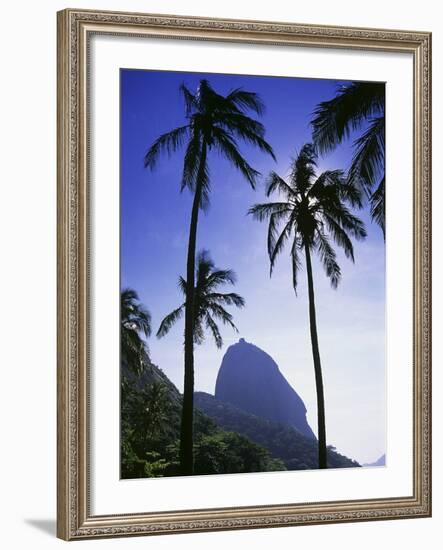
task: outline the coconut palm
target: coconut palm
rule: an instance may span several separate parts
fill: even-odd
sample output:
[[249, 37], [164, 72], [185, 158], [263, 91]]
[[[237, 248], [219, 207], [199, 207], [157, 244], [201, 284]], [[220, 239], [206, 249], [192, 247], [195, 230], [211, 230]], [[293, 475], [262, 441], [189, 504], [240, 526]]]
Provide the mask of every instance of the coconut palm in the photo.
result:
[[[194, 290], [194, 315], [193, 326], [194, 344], [201, 345], [205, 339], [205, 329], [210, 331], [218, 348], [222, 347], [223, 341], [217, 321], [230, 326], [237, 332], [237, 328], [233, 321], [233, 316], [226, 310], [224, 306], [235, 306], [241, 309], [245, 304], [244, 298], [235, 293], [219, 293], [218, 287], [227, 284], [235, 284], [237, 275], [231, 270], [221, 270], [216, 268], [208, 252], [204, 250], [197, 255], [196, 276], [196, 284]], [[186, 307], [186, 301], [188, 286], [184, 278], [179, 277], [179, 287], [185, 299], [182, 304], [163, 319], [157, 332], [157, 337], [161, 338], [166, 335], [174, 324], [182, 317]]]
[[121, 351], [122, 359], [127, 365], [130, 370], [137, 374], [141, 374], [146, 366], [148, 357], [148, 349], [143, 336], [146, 338], [150, 336], [151, 332], [151, 316], [148, 310], [139, 302], [139, 298], [137, 292], [131, 288], [122, 289], [121, 296]]
[[384, 234], [385, 228], [385, 95], [385, 87], [384, 83], [368, 82], [355, 82], [340, 88], [337, 94], [333, 99], [320, 103], [315, 110], [313, 119], [311, 123], [313, 128], [313, 140], [319, 152], [324, 153], [332, 150], [354, 131], [365, 128], [363, 133], [354, 143], [354, 153], [348, 176], [348, 182], [361, 191], [369, 199], [372, 218], [380, 225]]
[[241, 140], [257, 147], [274, 158], [274, 154], [269, 144], [264, 140], [265, 130], [263, 124], [245, 114], [249, 110], [260, 116], [264, 110], [264, 106], [258, 95], [238, 88], [233, 90], [225, 96], [218, 94], [211, 86], [207, 80], [202, 79], [195, 94], [184, 85], [180, 87], [185, 103], [186, 124], [162, 135], [152, 144], [145, 156], [145, 166], [153, 169], [162, 153], [169, 155], [185, 145], [185, 153], [181, 184], [181, 190], [188, 188], [193, 194], [193, 202], [191, 214], [188, 243], [186, 279], [188, 287], [186, 295], [185, 314], [184, 359], [184, 391], [181, 427], [180, 458], [181, 470], [184, 475], [193, 473], [193, 374], [194, 366], [193, 349], [195, 261], [199, 210], [208, 206], [210, 195], [209, 156], [210, 151], [216, 151], [230, 161], [254, 189], [259, 172], [250, 166], [239, 150], [237, 140]]
[[333, 288], [337, 288], [341, 276], [341, 272], [331, 240], [341, 247], [347, 257], [354, 261], [354, 251], [350, 236], [359, 240], [364, 238], [366, 234], [363, 222], [352, 214], [345, 204], [354, 200], [354, 189], [349, 187], [341, 170], [327, 171], [317, 177], [315, 172], [317, 156], [313, 144], [305, 144], [294, 161], [287, 181], [274, 172], [270, 174], [267, 184], [267, 197], [274, 193], [279, 193], [279, 201], [254, 205], [249, 212], [255, 219], [262, 221], [269, 219], [267, 244], [271, 276], [277, 257], [289, 241], [292, 270], [292, 286], [297, 293], [298, 275], [301, 265], [301, 256], [304, 252], [308, 286], [310, 330], [317, 396], [318, 432], [319, 468], [327, 468], [327, 454], [323, 381], [317, 329], [312, 260], [312, 253], [317, 253]]

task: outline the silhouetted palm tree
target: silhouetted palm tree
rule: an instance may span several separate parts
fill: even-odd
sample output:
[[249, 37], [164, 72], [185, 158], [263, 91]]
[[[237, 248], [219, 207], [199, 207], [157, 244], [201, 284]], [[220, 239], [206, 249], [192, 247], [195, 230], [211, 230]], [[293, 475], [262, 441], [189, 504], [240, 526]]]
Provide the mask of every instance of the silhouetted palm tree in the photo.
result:
[[[221, 293], [217, 290], [219, 286], [227, 284], [235, 284], [237, 275], [231, 270], [221, 270], [216, 268], [207, 251], [203, 250], [197, 255], [196, 278], [196, 284], [194, 290], [194, 312], [193, 331], [195, 344], [202, 344], [205, 338], [205, 328], [210, 331], [218, 348], [222, 347], [223, 341], [216, 321], [231, 326], [237, 333], [238, 331], [233, 321], [233, 317], [223, 306], [235, 306], [241, 309], [245, 304], [244, 298], [235, 293]], [[185, 297], [185, 301], [176, 309], [169, 314], [163, 319], [157, 332], [157, 337], [161, 338], [167, 334], [171, 328], [183, 315], [186, 306], [186, 298], [188, 290], [188, 285], [184, 278], [179, 277], [179, 287]]]
[[261, 123], [245, 114], [248, 109], [259, 115], [263, 114], [264, 106], [257, 94], [239, 89], [234, 89], [225, 96], [216, 93], [207, 80], [202, 79], [194, 95], [184, 84], [180, 89], [185, 101], [187, 123], [161, 136], [154, 142], [145, 155], [145, 166], [153, 169], [162, 152], [170, 154], [186, 144], [181, 189], [189, 188], [194, 196], [191, 214], [188, 245], [186, 278], [188, 287], [186, 295], [185, 314], [184, 359], [184, 386], [183, 409], [181, 427], [180, 460], [182, 475], [193, 474], [193, 373], [194, 369], [193, 348], [194, 338], [193, 334], [195, 265], [198, 217], [200, 209], [204, 208], [209, 204], [210, 188], [208, 153], [215, 150], [229, 160], [241, 173], [253, 189], [259, 173], [249, 165], [238, 149], [237, 138], [249, 143], [275, 158], [274, 154], [269, 144], [264, 140], [265, 130]]
[[314, 113], [314, 117], [311, 123], [313, 128], [313, 141], [319, 152], [323, 153], [333, 149], [350, 135], [351, 131], [360, 129], [364, 124], [369, 124], [364, 132], [354, 143], [354, 154], [348, 176], [349, 183], [364, 192], [369, 199], [372, 218], [380, 225], [384, 234], [385, 228], [385, 85], [381, 83], [354, 82], [339, 89], [337, 95], [331, 100], [320, 103]]
[[149, 337], [151, 333], [151, 316], [147, 309], [140, 303], [137, 293], [132, 289], [126, 288], [121, 293], [121, 351], [122, 359], [127, 365], [130, 370], [137, 374], [141, 374], [146, 366], [148, 355], [148, 348], [142, 336]]
[[267, 197], [276, 191], [282, 199], [278, 202], [253, 205], [249, 212], [255, 219], [262, 221], [269, 219], [267, 246], [270, 260], [270, 271], [271, 275], [277, 257], [288, 241], [292, 241], [290, 251], [292, 267], [292, 286], [297, 291], [298, 272], [301, 265], [300, 252], [304, 251], [306, 266], [308, 286], [310, 329], [317, 395], [319, 458], [319, 468], [327, 468], [327, 455], [324, 396], [321, 364], [317, 331], [314, 287], [311, 254], [317, 252], [334, 289], [338, 286], [341, 275], [341, 271], [336, 259], [336, 254], [331, 244], [331, 239], [344, 250], [345, 255], [354, 262], [353, 247], [350, 236], [362, 240], [366, 235], [363, 222], [350, 212], [344, 203], [353, 200], [354, 190], [347, 185], [342, 170], [327, 171], [316, 177], [315, 170], [317, 157], [312, 144], [305, 144], [293, 163], [288, 182], [274, 172], [270, 174], [267, 186]]

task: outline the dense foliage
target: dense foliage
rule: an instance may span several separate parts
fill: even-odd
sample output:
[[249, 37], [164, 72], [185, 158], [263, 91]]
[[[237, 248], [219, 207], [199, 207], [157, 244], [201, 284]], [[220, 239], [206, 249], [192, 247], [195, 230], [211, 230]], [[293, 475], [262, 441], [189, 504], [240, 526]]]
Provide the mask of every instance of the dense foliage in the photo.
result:
[[[216, 399], [211, 395], [198, 391], [195, 395], [195, 406], [202, 411], [217, 423], [223, 429], [241, 434], [257, 444], [267, 449], [273, 457], [283, 461], [287, 470], [314, 469], [318, 468], [318, 454], [316, 441], [300, 433], [294, 428], [266, 420], [246, 412], [230, 404]], [[338, 453], [330, 445], [328, 452], [328, 468], [357, 467], [358, 463]]]
[[[175, 387], [157, 366], [150, 364], [141, 376], [131, 372], [124, 364], [122, 369], [121, 418], [121, 477], [125, 479], [132, 478], [169, 476], [180, 475], [179, 451], [180, 429], [181, 396]], [[195, 442], [194, 449], [195, 474], [236, 473], [281, 470], [287, 469], [282, 461], [271, 457], [270, 453], [263, 447], [251, 441], [245, 436], [222, 429], [206, 415], [196, 409], [194, 417]]]

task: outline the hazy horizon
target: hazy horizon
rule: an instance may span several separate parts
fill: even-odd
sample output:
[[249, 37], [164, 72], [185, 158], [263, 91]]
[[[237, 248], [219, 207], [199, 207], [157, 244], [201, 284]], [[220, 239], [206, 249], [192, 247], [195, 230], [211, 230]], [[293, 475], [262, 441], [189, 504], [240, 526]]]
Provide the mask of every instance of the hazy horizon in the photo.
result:
[[[207, 78], [216, 90], [223, 94], [238, 86], [259, 93], [267, 108], [261, 120], [267, 129], [266, 138], [276, 152], [277, 162], [239, 141], [240, 148], [250, 164], [265, 176], [273, 169], [283, 176], [287, 175], [292, 157], [311, 139], [309, 123], [313, 109], [319, 102], [332, 98], [342, 81], [144, 71], [121, 69], [121, 286], [134, 288], [152, 315], [154, 335], [162, 318], [183, 301], [177, 285], [178, 276], [185, 273], [188, 228], [192, 197], [189, 191], [179, 192], [184, 151], [161, 157], [153, 173], [143, 167], [143, 154], [159, 135], [185, 123], [184, 106], [178, 88], [183, 81], [194, 90], [201, 78]], [[271, 279], [266, 244], [267, 224], [254, 221], [246, 212], [253, 203], [266, 201], [263, 178], [254, 192], [234, 168], [212, 152], [209, 159], [211, 182], [211, 206], [208, 212], [199, 214], [198, 249], [208, 249], [217, 267], [234, 269], [238, 279], [234, 290], [245, 298], [247, 306], [243, 310], [231, 309], [240, 334], [222, 326], [223, 348], [218, 351], [209, 334], [204, 344], [195, 348], [195, 390], [213, 394], [217, 373], [226, 349], [242, 337], [264, 350], [276, 361], [281, 371], [303, 400], [308, 410], [308, 421], [316, 434], [316, 397], [309, 326], [306, 281], [303, 262], [296, 297], [291, 285], [291, 270], [288, 249], [278, 259]], [[333, 290], [317, 258], [313, 261], [319, 340], [325, 388], [327, 443], [336, 447], [339, 452], [362, 463], [373, 462], [385, 453], [385, 246], [380, 228], [372, 223], [366, 208], [357, 214], [365, 221], [368, 233], [366, 241], [355, 243], [355, 265], [336, 247], [343, 277], [337, 290]], [[183, 323], [178, 323], [162, 341], [152, 336], [148, 342], [152, 359], [182, 392], [183, 385]], [[352, 158], [352, 139], [319, 160], [318, 174], [327, 169], [347, 169]]]

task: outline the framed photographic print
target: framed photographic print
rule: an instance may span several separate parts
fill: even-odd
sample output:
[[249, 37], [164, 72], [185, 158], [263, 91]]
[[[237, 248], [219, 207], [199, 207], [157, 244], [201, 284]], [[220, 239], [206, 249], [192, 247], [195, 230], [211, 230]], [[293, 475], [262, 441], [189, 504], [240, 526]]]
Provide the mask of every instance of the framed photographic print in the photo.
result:
[[430, 99], [431, 35], [425, 32], [369, 29], [92, 11], [70, 9], [58, 13], [58, 537], [71, 539], [422, 517], [431, 515], [430, 270]]

